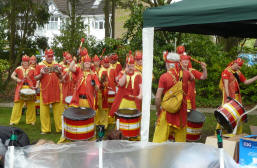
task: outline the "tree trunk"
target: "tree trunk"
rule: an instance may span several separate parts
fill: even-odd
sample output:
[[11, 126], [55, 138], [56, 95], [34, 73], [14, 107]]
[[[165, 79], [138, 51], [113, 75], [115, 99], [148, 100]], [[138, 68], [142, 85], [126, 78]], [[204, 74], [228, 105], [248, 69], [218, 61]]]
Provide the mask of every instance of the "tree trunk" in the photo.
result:
[[109, 6], [110, 2], [109, 4], [109, 0], [105, 0], [104, 8], [105, 20], [105, 38], [111, 37], [110, 36], [110, 30], [109, 15], [109, 8], [110, 10]]
[[76, 26], [75, 28], [76, 16], [76, 12], [75, 14], [76, 6], [76, 0], [72, 0], [70, 1], [71, 5], [71, 36], [70, 40], [72, 41], [70, 41], [72, 45], [71, 51], [72, 55], [75, 55], [76, 53], [77, 48], [76, 47], [74, 42], [75, 42], [74, 36], [75, 30]]
[[112, 0], [112, 23], [111, 21], [112, 27], [112, 38], [115, 38], [115, 14], [116, 0]]
[[[222, 45], [223, 45], [224, 49], [224, 51], [231, 53], [231, 52], [234, 47], [238, 47], [240, 43], [243, 39], [242, 38], [232, 37], [227, 38], [221, 37], [217, 37], [217, 42]], [[235, 55], [231, 57], [236, 58], [237, 54], [236, 56], [236, 52]]]

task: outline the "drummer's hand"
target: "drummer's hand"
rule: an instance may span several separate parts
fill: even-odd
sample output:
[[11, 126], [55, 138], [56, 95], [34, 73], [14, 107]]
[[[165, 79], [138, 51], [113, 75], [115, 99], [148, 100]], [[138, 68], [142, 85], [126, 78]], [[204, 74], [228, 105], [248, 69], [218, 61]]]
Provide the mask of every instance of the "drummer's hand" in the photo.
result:
[[206, 69], [207, 66], [205, 62], [201, 62], [200, 64], [201, 64], [202, 69]]
[[40, 74], [46, 74], [47, 73], [43, 67], [40, 71]]
[[22, 81], [22, 80], [18, 78], [16, 79], [17, 83], [23, 82]]
[[138, 98], [136, 99], [142, 100], [142, 95], [139, 95], [135, 97]]
[[129, 73], [129, 69], [127, 65], [125, 68], [125, 74], [128, 73]]
[[232, 98], [230, 96], [228, 96], [225, 101], [227, 104]]
[[158, 117], [160, 115], [161, 111], [161, 109], [158, 109], [156, 112], [156, 116]]

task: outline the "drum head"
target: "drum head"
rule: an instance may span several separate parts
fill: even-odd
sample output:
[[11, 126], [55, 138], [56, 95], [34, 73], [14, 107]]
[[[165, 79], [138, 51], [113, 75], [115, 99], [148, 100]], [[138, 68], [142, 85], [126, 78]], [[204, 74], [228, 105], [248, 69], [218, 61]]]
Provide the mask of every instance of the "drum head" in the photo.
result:
[[95, 111], [93, 109], [89, 108], [84, 108], [84, 109], [72, 107], [67, 109], [66, 109], [63, 114], [64, 117], [72, 120], [83, 120], [94, 117], [95, 115]]
[[137, 117], [141, 116], [141, 112], [136, 109], [120, 109], [116, 112], [115, 113], [116, 115], [120, 117], [130, 118]]
[[20, 93], [27, 95], [32, 95], [36, 94], [36, 91], [32, 89], [26, 88], [28, 89], [22, 89], [21, 88]]
[[193, 110], [192, 110], [188, 113], [188, 117], [187, 120], [194, 123], [203, 123], [204, 122], [206, 118], [204, 114], [200, 112]]
[[222, 113], [218, 110], [217, 109], [214, 113], [215, 117], [217, 121], [223, 128], [227, 130], [228, 133], [232, 133], [233, 129], [233, 128], [228, 118]]
[[68, 96], [65, 98], [65, 102], [68, 104], [70, 104], [71, 100], [72, 100], [72, 96]]

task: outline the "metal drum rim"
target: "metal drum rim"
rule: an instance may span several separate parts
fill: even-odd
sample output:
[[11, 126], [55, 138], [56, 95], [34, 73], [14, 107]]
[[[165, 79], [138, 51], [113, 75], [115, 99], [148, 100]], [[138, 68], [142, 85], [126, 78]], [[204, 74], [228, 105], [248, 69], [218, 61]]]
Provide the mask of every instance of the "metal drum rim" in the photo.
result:
[[[215, 112], [219, 113], [226, 119], [228, 120], [226, 121], [229, 121], [228, 123], [231, 130], [233, 131], [234, 128], [233, 127], [231, 123], [227, 116], [224, 115], [224, 113], [221, 113], [220, 110], [215, 110], [214, 115], [218, 123], [223, 127], [224, 126], [220, 123], [219, 123], [215, 114]], [[230, 132], [229, 130], [228, 132]], [[224, 129], [225, 129], [225, 128], [224, 127]]]
[[[203, 121], [199, 122], [196, 122], [189, 119], [189, 117], [187, 117], [187, 121], [194, 123], [204, 123], [206, 119], [206, 116], [202, 113], [198, 111], [194, 110], [195, 111], [203, 115]], [[191, 112], [190, 111], [190, 113], [191, 113]]]

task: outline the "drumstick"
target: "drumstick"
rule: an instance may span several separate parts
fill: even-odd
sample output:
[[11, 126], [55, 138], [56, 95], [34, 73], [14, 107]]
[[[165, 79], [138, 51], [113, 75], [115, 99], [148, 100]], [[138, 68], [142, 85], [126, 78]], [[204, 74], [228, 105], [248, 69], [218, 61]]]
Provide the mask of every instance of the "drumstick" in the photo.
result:
[[105, 52], [106, 48], [104, 48], [100, 57], [101, 61], [102, 59], [102, 57]]
[[197, 63], [201, 64], [201, 61], [195, 59], [191, 57], [191, 60]]

